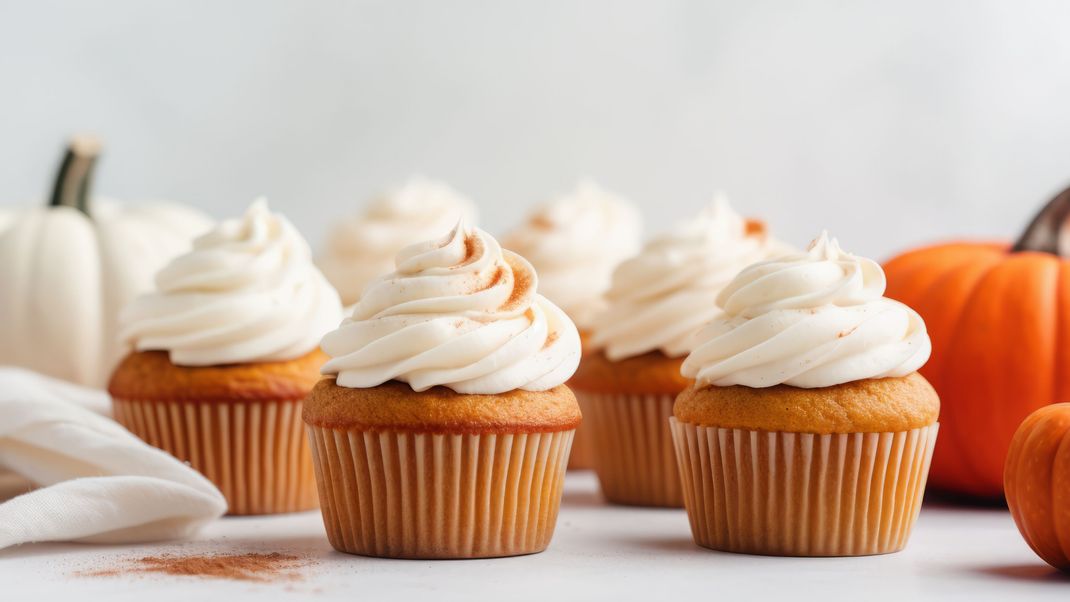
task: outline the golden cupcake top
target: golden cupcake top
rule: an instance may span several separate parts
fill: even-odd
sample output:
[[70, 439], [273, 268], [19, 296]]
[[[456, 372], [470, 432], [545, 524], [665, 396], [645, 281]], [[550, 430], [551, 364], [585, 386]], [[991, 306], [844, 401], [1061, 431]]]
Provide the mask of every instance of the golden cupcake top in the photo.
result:
[[676, 395], [690, 385], [691, 381], [683, 376], [680, 371], [683, 358], [667, 356], [660, 352], [655, 351], [614, 361], [607, 358], [603, 352], [598, 351], [585, 355], [576, 373], [569, 382], [569, 386], [576, 390], [589, 393], [616, 394]]
[[116, 399], [139, 402], [192, 402], [205, 404], [262, 401], [297, 401], [303, 399], [321, 378], [319, 369], [327, 358], [318, 348], [300, 357], [286, 361], [232, 364], [215, 366], [191, 367], [174, 364], [163, 351], [149, 351], [132, 353], [125, 357], [114, 372], [108, 385], [108, 392]]
[[359, 390], [338, 386], [332, 379], [323, 378], [304, 401], [303, 418], [306, 423], [323, 428], [345, 430], [464, 434], [523, 433], [556, 432], [574, 429], [580, 424], [581, 414], [574, 395], [566, 386], [560, 385], [548, 390], [529, 391], [517, 389], [494, 395], [458, 393], [442, 385], [417, 393], [406, 383], [392, 381], [373, 388]]
[[825, 434], [840, 433], [900, 432], [931, 425], [937, 421], [940, 407], [939, 399], [934, 389], [920, 374], [915, 372], [903, 377], [861, 380], [824, 388], [802, 388], [784, 385], [761, 388], [741, 386], [710, 387], [701, 385], [689, 387], [677, 397], [673, 413], [677, 420], [687, 423], [727, 429]]

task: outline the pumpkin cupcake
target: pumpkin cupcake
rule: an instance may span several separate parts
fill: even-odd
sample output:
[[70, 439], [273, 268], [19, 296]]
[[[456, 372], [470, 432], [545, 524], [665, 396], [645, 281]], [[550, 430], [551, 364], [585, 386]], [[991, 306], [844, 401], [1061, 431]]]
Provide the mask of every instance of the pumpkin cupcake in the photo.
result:
[[[634, 205], [603, 189], [590, 180], [584, 180], [570, 193], [538, 206], [523, 223], [502, 239], [503, 246], [518, 253], [530, 261], [539, 275], [539, 291], [568, 314], [580, 331], [581, 341], [588, 338], [594, 317], [606, 308], [605, 294], [610, 287], [612, 272], [619, 263], [637, 253], [641, 243], [641, 215]], [[593, 468], [592, 449], [581, 427], [575, 435], [569, 461], [569, 469]]]
[[823, 233], [806, 252], [756, 264], [742, 271], [719, 295], [717, 305], [724, 313], [697, 334], [695, 347], [683, 364], [682, 374], [696, 381], [676, 399], [672, 429], [692, 534], [699, 545], [723, 551], [792, 556], [852, 556], [894, 552], [904, 547], [919, 511], [938, 428], [939, 398], [918, 371], [932, 349], [922, 318], [906, 305], [884, 298], [885, 277], [878, 263], [845, 253]]
[[392, 271], [395, 254], [409, 245], [436, 237], [447, 231], [461, 218], [471, 225], [476, 222], [478, 212], [475, 204], [442, 182], [415, 176], [401, 186], [385, 192], [371, 202], [362, 213], [339, 221], [329, 232], [325, 251], [316, 261], [331, 284], [338, 290], [344, 305], [349, 306], [358, 301], [365, 286], [379, 276]]
[[485, 232], [459, 224], [444, 238], [411, 246], [398, 254], [395, 271], [370, 283], [350, 316], [321, 342], [332, 359], [322, 368], [325, 375], [305, 401], [304, 416], [311, 442], [323, 516], [330, 542], [339, 551], [372, 556], [408, 558], [469, 558], [506, 556], [539, 552], [547, 547], [554, 529], [572, 436], [580, 422], [580, 410], [566, 383], [581, 357], [578, 332], [565, 313], [536, 292], [536, 273], [526, 260], [504, 249]]
[[263, 200], [255, 202], [240, 219], [228, 220], [194, 241], [192, 251], [174, 260], [156, 274], [156, 291], [136, 299], [120, 314], [122, 340], [134, 349], [114, 371], [109, 385], [116, 420], [143, 439], [187, 462], [216, 484], [227, 498], [230, 514], [261, 514], [307, 510], [317, 506], [310, 454], [300, 421], [301, 402], [318, 380], [326, 356], [318, 349], [319, 338], [342, 320], [341, 304], [335, 291], [313, 265], [307, 244], [283, 216], [271, 213]]
[[594, 464], [604, 495], [610, 502], [632, 505], [682, 507], [683, 501], [668, 424], [674, 398], [689, 384], [679, 373], [683, 358], [691, 348], [693, 334], [720, 313], [713, 302], [721, 288], [744, 266], [784, 251], [784, 246], [767, 235], [762, 224], [739, 217], [722, 198], [709, 205], [694, 219], [649, 242], [637, 256], [622, 263], [613, 274], [612, 286], [607, 294], [608, 308], [592, 322], [591, 349], [571, 383], [585, 413], [587, 430], [594, 447]]

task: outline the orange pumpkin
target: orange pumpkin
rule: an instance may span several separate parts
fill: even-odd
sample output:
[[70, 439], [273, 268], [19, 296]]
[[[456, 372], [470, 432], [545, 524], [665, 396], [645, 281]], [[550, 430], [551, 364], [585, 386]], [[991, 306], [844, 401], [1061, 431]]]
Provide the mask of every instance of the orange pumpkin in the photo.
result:
[[1060, 570], [1070, 571], [1070, 403], [1061, 403], [1042, 408], [1031, 414], [1019, 427], [1011, 443], [1005, 470], [1005, 489], [1008, 505], [1017, 526], [1030, 547], [1044, 560]]
[[933, 344], [932, 358], [921, 371], [939, 393], [942, 402], [941, 433], [931, 466], [930, 483], [936, 489], [977, 497], [997, 498], [1002, 494], [1004, 460], [1017, 425], [1034, 410], [1059, 401], [1070, 401], [1070, 260], [1062, 258], [1070, 248], [1068, 237], [1061, 236], [1064, 222], [1070, 214], [1070, 188], [1053, 199], [1036, 217], [1017, 244], [964, 242], [939, 245], [912, 250], [889, 261], [885, 266], [888, 282], [887, 295], [914, 307], [925, 319]]

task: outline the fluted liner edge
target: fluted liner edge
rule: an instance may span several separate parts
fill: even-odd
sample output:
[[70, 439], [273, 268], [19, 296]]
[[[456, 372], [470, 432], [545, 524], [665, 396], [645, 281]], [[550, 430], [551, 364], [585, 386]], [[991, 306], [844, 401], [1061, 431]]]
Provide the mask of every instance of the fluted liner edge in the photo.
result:
[[554, 530], [563, 489], [563, 482], [574, 430], [550, 433], [510, 434], [436, 434], [407, 432], [343, 430], [308, 425], [323, 517], [330, 543], [339, 551], [376, 557], [439, 559], [511, 556], [539, 552], [547, 548]]
[[939, 424], [901, 432], [838, 434], [768, 432], [707, 427], [682, 422], [670, 419], [686, 507], [696, 544], [721, 551], [788, 556], [854, 556], [890, 553], [904, 548], [920, 510]]
[[599, 394], [575, 391], [584, 412], [585, 437], [593, 448], [592, 459], [604, 495], [611, 503], [642, 506], [669, 507], [684, 507], [683, 496], [668, 419], [672, 414], [675, 395], [655, 395]]
[[582, 414], [585, 418], [583, 423], [578, 427], [574, 436], [568, 461], [568, 470], [585, 470], [594, 468], [594, 451], [591, 439], [590, 429], [585, 426], [586, 422], [587, 410], [583, 407], [583, 402], [577, 395], [577, 401]]
[[115, 399], [113, 403], [115, 419], [144, 441], [190, 464], [218, 487], [228, 502], [228, 513], [232, 515], [274, 514], [310, 510], [318, 506], [310, 449], [304, 435], [300, 400], [240, 402], [231, 403], [135, 401]]

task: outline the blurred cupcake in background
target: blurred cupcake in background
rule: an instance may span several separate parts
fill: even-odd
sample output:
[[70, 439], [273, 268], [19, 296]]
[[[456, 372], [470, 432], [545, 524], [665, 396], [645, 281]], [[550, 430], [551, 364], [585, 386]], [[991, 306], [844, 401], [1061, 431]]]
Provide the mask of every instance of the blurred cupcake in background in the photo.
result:
[[745, 266], [785, 252], [790, 248], [769, 236], [762, 222], [744, 219], [720, 196], [693, 219], [677, 224], [672, 230], [649, 241], [638, 255], [622, 263], [613, 274], [611, 287], [606, 296], [609, 307], [593, 320], [590, 349], [570, 385], [579, 399], [594, 452], [594, 465], [605, 496], [610, 502], [634, 505], [680, 507], [683, 500], [668, 423], [674, 399], [689, 383], [679, 372], [684, 356], [692, 349], [694, 333], [721, 313], [714, 302], [721, 289]]
[[929, 359], [931, 345], [923, 319], [907, 305], [885, 298], [885, 276], [877, 262], [846, 253], [824, 233], [805, 251], [748, 266], [721, 292], [716, 304], [724, 313], [700, 331], [681, 371], [695, 382], [678, 396], [671, 422], [693, 535], [697, 544], [718, 550], [769, 555], [808, 556], [852, 556], [895, 552], [905, 546], [919, 511], [938, 429], [939, 399], [930, 384], [916, 371]]
[[344, 305], [348, 306], [358, 301], [366, 284], [381, 275], [393, 271], [395, 254], [409, 245], [437, 236], [453, 227], [460, 218], [469, 224], [476, 224], [479, 211], [474, 203], [443, 182], [416, 176], [411, 178], [401, 186], [388, 191], [374, 199], [357, 215], [338, 220], [329, 233], [324, 253], [318, 258], [317, 263], [329, 281], [338, 291]]
[[[606, 308], [605, 293], [609, 290], [613, 270], [622, 261], [636, 254], [640, 248], [642, 227], [640, 212], [633, 204], [602, 188], [590, 180], [583, 180], [569, 193], [538, 205], [524, 222], [503, 238], [503, 246], [528, 259], [539, 274], [539, 291], [566, 312], [576, 324], [585, 343], [596, 315]], [[569, 468], [593, 468], [592, 451], [581, 427], [574, 441]]]
[[192, 465], [220, 488], [232, 514], [263, 514], [306, 510], [318, 506], [311, 457], [300, 419], [302, 401], [320, 378], [319, 370], [328, 357], [318, 349], [320, 338], [342, 320], [342, 307], [336, 292], [313, 264], [309, 246], [286, 218], [270, 211], [265, 201], [254, 202], [241, 218], [228, 220], [194, 241], [192, 250], [177, 258], [156, 274], [156, 291], [137, 298], [120, 313], [120, 336], [134, 350], [116, 367], [109, 384], [116, 420], [145, 441]]
[[537, 206], [522, 224], [503, 237], [502, 245], [528, 259], [539, 273], [539, 292], [563, 309], [574, 321], [581, 333], [588, 332], [596, 315], [606, 308], [605, 293], [609, 290], [613, 270], [624, 260], [635, 255], [640, 250], [642, 227], [640, 211], [631, 203], [604, 189], [591, 180], [583, 180], [570, 192]]

